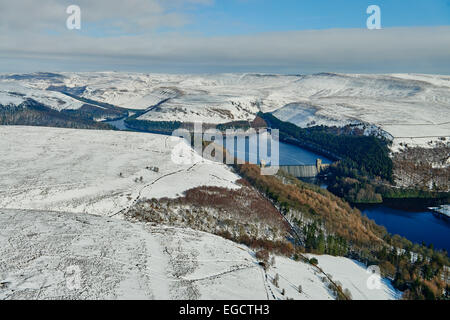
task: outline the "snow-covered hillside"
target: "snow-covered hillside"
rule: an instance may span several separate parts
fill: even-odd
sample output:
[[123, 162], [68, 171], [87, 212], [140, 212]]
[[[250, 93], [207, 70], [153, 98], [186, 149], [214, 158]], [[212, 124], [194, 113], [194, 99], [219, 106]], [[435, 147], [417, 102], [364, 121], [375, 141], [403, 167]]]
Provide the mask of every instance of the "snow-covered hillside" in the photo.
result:
[[19, 75], [5, 75], [0, 78], [0, 104], [15, 104], [29, 97], [59, 110], [66, 108], [76, 108], [81, 106], [80, 102], [60, 93], [45, 90], [50, 87], [61, 87], [75, 92], [81, 97], [130, 109], [150, 110], [141, 116], [141, 120], [171, 121], [176, 120], [186, 122], [201, 121], [209, 123], [222, 123], [239, 120], [252, 120], [258, 111], [273, 112], [281, 119], [303, 126], [316, 124], [337, 125], [356, 123], [366, 125], [368, 132], [379, 131], [395, 138], [396, 147], [400, 142], [423, 145], [431, 140], [450, 135], [450, 76], [403, 74], [382, 75], [324, 74], [290, 76], [251, 74], [181, 75], [146, 74], [104, 72], [100, 73], [78, 73]]
[[370, 125], [374, 125], [386, 133], [394, 139], [394, 150], [401, 142], [413, 145], [425, 145], [431, 140], [435, 141], [442, 137], [450, 137], [450, 77], [446, 76], [416, 75], [361, 75], [323, 74], [304, 77], [298, 81], [295, 91], [298, 96], [303, 96], [298, 103], [293, 103], [277, 110], [274, 114], [282, 120], [292, 122], [300, 126], [304, 126], [316, 124], [333, 125], [356, 123], [365, 123], [369, 130], [373, 130]]
[[[11, 126], [0, 126], [0, 147], [3, 151], [0, 161], [0, 255], [3, 261], [0, 267], [0, 299], [190, 299], [335, 299], [322, 274], [311, 265], [276, 256], [274, 266], [265, 273], [251, 249], [219, 237], [185, 228], [175, 228], [124, 220], [122, 214], [142, 199], [177, 198], [186, 190], [200, 186], [215, 186], [232, 189], [241, 188], [236, 181], [240, 178], [224, 165], [203, 160], [183, 141], [164, 136], [141, 133]], [[330, 266], [320, 258], [320, 266], [350, 290], [354, 299], [394, 299], [399, 298], [386, 281], [380, 290], [369, 290], [366, 284], [369, 276], [364, 267], [346, 258], [333, 258], [334, 265]], [[73, 271], [80, 273], [80, 287], [75, 287]], [[278, 288], [271, 282], [279, 276]], [[179, 160], [192, 160], [189, 164]]]
[[[350, 290], [353, 300], [385, 300], [394, 298], [399, 300], [401, 297], [401, 293], [397, 291], [387, 279], [383, 279], [375, 274], [375, 277], [370, 279], [373, 275], [372, 271], [366, 269], [364, 265], [356, 261], [339, 257], [335, 257], [326, 255], [321, 256], [313, 255], [307, 255], [311, 257], [315, 257], [319, 262], [319, 265], [325, 273], [330, 274], [334, 280], [342, 284], [342, 287]], [[361, 268], [366, 271], [366, 277], [362, 276], [361, 272]], [[380, 287], [377, 286], [379, 281]]]
[[[0, 159], [0, 208], [27, 209], [78, 212], [105, 215], [113, 215], [131, 206], [139, 199], [148, 198], [176, 197], [189, 189], [201, 186], [215, 186], [229, 188], [239, 188], [234, 182], [240, 178], [230, 171], [225, 165], [204, 160], [199, 156], [181, 139], [152, 134], [123, 132], [8, 126], [0, 126], [0, 148], [2, 152]], [[172, 161], [172, 150], [174, 155], [176, 162]]]
[[[267, 276], [250, 249], [219, 237], [187, 229], [180, 229], [128, 222], [110, 218], [82, 214], [40, 211], [10, 210], [0, 209], [0, 255], [3, 261], [0, 270], [0, 299], [240, 299], [257, 300], [291, 298], [300, 300], [323, 299], [333, 299], [332, 294], [323, 282], [321, 275], [310, 265], [277, 256], [274, 268], [270, 269]], [[369, 290], [365, 284], [369, 276], [364, 268], [345, 258], [334, 258], [334, 267], [323, 264], [329, 273], [338, 279], [352, 279], [343, 283], [359, 286], [349, 288], [355, 298], [372, 299], [392, 299], [398, 297], [385, 283], [380, 290]], [[279, 288], [275, 287], [270, 280], [279, 275]], [[287, 295], [280, 294], [284, 288]], [[302, 293], [297, 289], [302, 286]]]
[[50, 91], [45, 91], [39, 88], [35, 88], [30, 84], [17, 81], [7, 81], [0, 79], [0, 105], [8, 106], [9, 105], [19, 105], [27, 99], [32, 99], [45, 105], [53, 109], [60, 111], [66, 109], [79, 109], [83, 104], [83, 103], [58, 92]]
[[[14, 126], [0, 126], [0, 255], [3, 261], [0, 267], [0, 299], [22, 298], [109, 299], [123, 298], [190, 299], [333, 299], [333, 295], [320, 273], [311, 265], [276, 256], [276, 263], [267, 273], [259, 266], [251, 249], [212, 235], [192, 230], [124, 221], [124, 213], [144, 199], [180, 198], [186, 190], [202, 186], [212, 186], [243, 190], [237, 181], [241, 178], [224, 165], [203, 160], [181, 139], [143, 133]], [[142, 110], [139, 120], [221, 123], [240, 120], [252, 120], [259, 111], [272, 112], [281, 119], [304, 127], [318, 124], [335, 125], [357, 124], [370, 132], [380, 133], [394, 139], [394, 150], [398, 150], [400, 143], [427, 146], [429, 141], [450, 136], [450, 77], [433, 75], [364, 75], [326, 74], [289, 76], [252, 74], [188, 75], [136, 74], [107, 72], [101, 73], [79, 73], [16, 75], [0, 75], [0, 107], [17, 106], [30, 98], [57, 111], [79, 109], [85, 104], [99, 102], [96, 108], [102, 109], [105, 103], [128, 109], [131, 113]], [[397, 299], [400, 295], [384, 280], [380, 290], [370, 290], [366, 284], [370, 275], [362, 265], [349, 259], [319, 256], [319, 266], [352, 293], [353, 299]], [[71, 290], [66, 286], [68, 267], [80, 267], [82, 278], [82, 289]], [[270, 280], [279, 275], [279, 286], [275, 287]]]

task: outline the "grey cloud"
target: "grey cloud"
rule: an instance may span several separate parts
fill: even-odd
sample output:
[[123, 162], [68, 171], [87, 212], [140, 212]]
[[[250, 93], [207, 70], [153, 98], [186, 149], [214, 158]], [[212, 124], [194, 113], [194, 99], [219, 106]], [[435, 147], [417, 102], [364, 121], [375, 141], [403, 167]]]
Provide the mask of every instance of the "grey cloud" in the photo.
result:
[[0, 0], [0, 27], [2, 31], [17, 35], [40, 32], [44, 30], [63, 31], [67, 17], [66, 9], [69, 5], [76, 4], [81, 8], [83, 22], [95, 23], [106, 31], [113, 27], [118, 27], [128, 31], [132, 29], [137, 32], [151, 31], [151, 28], [166, 26], [178, 27], [185, 24], [190, 18], [182, 11], [185, 5], [206, 5], [211, 4], [213, 0], [94, 0], [38, 0], [18, 0], [14, 1]]
[[[97, 1], [79, 0], [83, 17], [89, 21], [108, 21], [105, 26], [114, 25], [111, 20], [118, 19], [115, 25], [123, 29], [134, 28], [145, 31], [131, 35], [97, 38], [65, 29], [65, 7], [70, 1], [44, 0], [22, 0], [8, 3], [4, 12], [5, 0], [0, 0], [0, 26], [5, 32], [0, 33], [0, 71], [15, 71], [21, 68], [47, 70], [52, 66], [52, 70], [132, 70], [168, 72], [210, 72], [243, 71], [280, 72], [290, 73], [327, 71], [348, 72], [411, 72], [450, 73], [450, 26], [395, 28], [371, 31], [364, 29], [339, 29], [283, 32], [223, 37], [205, 37], [174, 32], [156, 33], [153, 27], [182, 25], [189, 20], [182, 9], [187, 5], [209, 5], [213, 0], [175, 0], [171, 1], [143, 0], [125, 1], [121, 0]], [[27, 3], [34, 9], [25, 12], [22, 20], [17, 12], [26, 7], [17, 5]], [[58, 27], [59, 33], [51, 35], [44, 31]]]

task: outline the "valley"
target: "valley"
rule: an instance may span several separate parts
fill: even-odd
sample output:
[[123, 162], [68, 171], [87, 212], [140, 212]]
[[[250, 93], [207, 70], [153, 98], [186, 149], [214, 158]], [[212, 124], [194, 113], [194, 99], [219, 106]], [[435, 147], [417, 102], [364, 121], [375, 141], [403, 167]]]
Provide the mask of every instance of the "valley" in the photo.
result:
[[[386, 199], [418, 198], [447, 199], [448, 191], [450, 128], [447, 121], [450, 105], [450, 78], [446, 76], [321, 74], [288, 76], [255, 74], [177, 75], [102, 72], [98, 73], [38, 73], [26, 75], [0, 75], [0, 146], [4, 152], [0, 160], [0, 219], [6, 228], [0, 235], [2, 254], [12, 261], [0, 269], [0, 298], [51, 297], [98, 299], [132, 296], [142, 299], [222, 299], [230, 297], [238, 299], [411, 299], [437, 297], [448, 282], [445, 273], [448, 268], [447, 244], [445, 239], [434, 247], [423, 235], [407, 239], [390, 233], [409, 234], [391, 226], [385, 229], [363, 215], [353, 204], [379, 203]], [[190, 128], [194, 122], [202, 122], [206, 128], [233, 128], [268, 127], [281, 129], [281, 165], [314, 165], [319, 157], [327, 166], [324, 175], [328, 189], [302, 182], [281, 171], [274, 177], [262, 177], [258, 165], [227, 165], [203, 159], [182, 139], [169, 136], [177, 128]], [[75, 252], [87, 278], [89, 291], [68, 293], [62, 284], [67, 252]], [[383, 286], [377, 291], [366, 289], [367, 268], [373, 264], [381, 266]], [[20, 257], [34, 257], [25, 263], [32, 280], [21, 281], [16, 268], [23, 263]], [[108, 278], [111, 272], [118, 275], [109, 279], [106, 287], [100, 291], [100, 279], [91, 277], [94, 270], [101, 270], [101, 277]], [[386, 207], [374, 213], [363, 207], [362, 212], [382, 224]], [[45, 251], [45, 244], [55, 248], [54, 255], [59, 267], [38, 252]], [[127, 243], [115, 243], [106, 232], [110, 225]], [[122, 268], [123, 259], [137, 261], [136, 268]], [[448, 232], [448, 225], [440, 225], [433, 236]], [[40, 261], [50, 273], [41, 275], [36, 270]], [[85, 224], [98, 234], [93, 238], [83, 228]], [[48, 235], [52, 235], [66, 245], [60, 248]], [[31, 237], [40, 239], [34, 247], [26, 240]], [[114, 250], [105, 247], [112, 240]], [[17, 237], [19, 246], [10, 245]], [[143, 251], [134, 253], [132, 246]]]
[[[10, 126], [2, 126], [0, 130], [2, 147], [5, 153], [0, 162], [2, 174], [0, 221], [3, 227], [0, 233], [1, 255], [6, 259], [0, 271], [0, 298], [5, 299], [43, 298], [118, 299], [122, 297], [133, 297], [139, 299], [286, 299], [336, 299], [335, 295], [319, 271], [307, 263], [289, 259], [284, 251], [274, 251], [275, 265], [267, 270], [267, 277], [255, 257], [265, 240], [271, 246], [279, 241], [280, 248], [289, 247], [290, 232], [271, 203], [264, 199], [249, 186], [238, 182], [239, 176], [224, 165], [206, 161], [198, 157], [193, 165], [171, 167], [170, 154], [172, 146], [169, 137], [141, 133]], [[239, 215], [233, 216], [233, 210], [241, 209], [242, 199], [233, 195], [235, 205], [225, 200], [228, 207], [221, 208], [218, 201], [209, 201], [203, 197], [204, 213], [197, 201], [183, 203], [183, 195], [195, 195], [187, 189], [208, 186], [224, 197], [229, 192], [241, 193], [242, 198], [254, 193], [255, 202]], [[362, 282], [367, 278], [366, 268], [346, 258], [335, 258], [343, 263], [336, 278]], [[354, 299], [396, 299], [400, 295], [386, 280], [380, 291], [352, 291]], [[69, 290], [65, 284], [67, 267], [78, 266], [82, 273], [83, 291]], [[256, 240], [256, 244], [241, 245], [210, 234], [215, 233], [225, 236], [218, 226], [225, 226], [224, 232], [243, 232]], [[180, 156], [192, 156], [191, 150], [183, 141], [173, 141], [181, 144]], [[159, 173], [146, 169], [149, 165], [159, 167]], [[323, 266], [328, 274], [334, 274], [337, 270]], [[280, 279], [276, 286], [271, 282], [277, 274]], [[19, 133], [24, 138], [19, 141], [15, 138]], [[273, 215], [265, 220], [262, 213]], [[346, 265], [353, 266], [348, 275]], [[141, 219], [135, 212], [149, 218]], [[211, 220], [208, 215], [215, 216], [217, 220]], [[133, 261], [133, 266], [129, 265], [125, 261]], [[266, 223], [270, 226], [263, 233]]]

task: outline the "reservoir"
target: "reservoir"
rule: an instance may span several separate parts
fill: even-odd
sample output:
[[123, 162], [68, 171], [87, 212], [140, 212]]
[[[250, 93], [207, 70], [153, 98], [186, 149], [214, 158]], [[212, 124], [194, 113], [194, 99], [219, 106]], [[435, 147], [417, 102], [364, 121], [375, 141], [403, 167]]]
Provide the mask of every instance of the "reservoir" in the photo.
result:
[[[418, 199], [398, 200], [390, 200], [378, 205], [358, 205], [358, 209], [369, 218], [373, 220], [378, 224], [383, 226], [392, 234], [397, 234], [406, 238], [414, 243], [422, 244], [423, 241], [426, 245], [432, 244], [436, 249], [447, 250], [450, 254], [450, 218], [436, 212], [428, 208], [440, 206], [433, 201], [429, 201]], [[315, 164], [317, 159], [321, 159], [324, 164], [331, 164], [331, 160], [321, 155], [294, 145], [280, 142], [279, 147], [280, 166], [303, 165], [311, 165]], [[239, 158], [249, 160], [248, 142], [245, 153], [237, 151], [235, 146], [234, 154]], [[307, 182], [313, 183], [317, 183], [316, 179], [301, 179]], [[327, 184], [319, 184], [323, 188], [327, 188]]]
[[[323, 164], [332, 164], [331, 160], [323, 156], [316, 153], [294, 145], [279, 141], [279, 166], [291, 166], [312, 165], [316, 164], [317, 159], [321, 159]], [[236, 137], [235, 142], [234, 149], [230, 146], [224, 143], [228, 152], [235, 155], [236, 158], [248, 161], [252, 158], [257, 159], [257, 164], [260, 164], [261, 160], [259, 156], [260, 143], [266, 143], [269, 157], [272, 156], [271, 149], [273, 143], [267, 139], [262, 139], [255, 152], [250, 151], [249, 143], [249, 139], [245, 137]], [[243, 145], [245, 141], [245, 150], [238, 150], [239, 140]], [[217, 144], [221, 144], [218, 140]]]
[[450, 253], [450, 218], [449, 218], [430, 209], [433, 205], [426, 201], [418, 199], [410, 199], [406, 200], [388, 200], [384, 203], [379, 205], [358, 205], [357, 207], [369, 218], [375, 221], [377, 224], [385, 226], [389, 233], [403, 236], [414, 243], [422, 244], [423, 241], [426, 245], [433, 244], [436, 249], [443, 249]]
[[[397, 234], [406, 238], [415, 243], [422, 244], [423, 241], [426, 245], [433, 244], [436, 249], [443, 249], [450, 253], [450, 219], [428, 208], [437, 206], [429, 201], [409, 199], [405, 200], [385, 201], [385, 203], [378, 205], [357, 205], [361, 212], [378, 224], [384, 226], [392, 234]], [[319, 158], [325, 164], [333, 163], [330, 159], [311, 151], [290, 144], [279, 142], [279, 165], [285, 166], [298, 165], [314, 165]], [[249, 148], [247, 140], [245, 151], [237, 150], [237, 142], [233, 151], [226, 145], [228, 151], [235, 154], [237, 158], [249, 160], [251, 154]], [[109, 124], [113, 125], [120, 130], [128, 130], [122, 119], [115, 121], [108, 121]], [[268, 143], [268, 150], [270, 155], [270, 143]], [[320, 186], [326, 189], [326, 184]], [[258, 158], [258, 163], [262, 160]]]

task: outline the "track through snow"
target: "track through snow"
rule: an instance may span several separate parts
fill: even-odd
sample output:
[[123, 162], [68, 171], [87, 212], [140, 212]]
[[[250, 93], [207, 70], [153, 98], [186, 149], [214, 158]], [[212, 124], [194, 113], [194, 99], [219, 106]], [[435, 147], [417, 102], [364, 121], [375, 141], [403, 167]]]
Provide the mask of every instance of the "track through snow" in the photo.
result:
[[[255, 253], [246, 247], [213, 235], [192, 230], [157, 226], [83, 214], [54, 212], [0, 209], [0, 258], [0, 299], [238, 299], [257, 300], [290, 298], [306, 300], [313, 299], [334, 299], [312, 266], [281, 257], [276, 257], [276, 265], [265, 274], [255, 258]], [[366, 273], [364, 268], [358, 267], [345, 273], [346, 268], [339, 268], [341, 277], [364, 280]], [[385, 290], [378, 294], [364, 289], [364, 295], [359, 295], [355, 298], [384, 299], [394, 298]], [[279, 288], [275, 287], [271, 281], [276, 274], [280, 275]], [[339, 266], [346, 265], [346, 258], [335, 258]], [[298, 293], [298, 285], [302, 285], [303, 293]], [[281, 295], [282, 289], [286, 289], [286, 296]], [[73, 281], [78, 274], [80, 282]], [[70, 271], [79, 270], [77, 274]]]
[[[107, 217], [116, 213], [123, 213], [130, 204], [145, 198], [177, 197], [186, 190], [204, 185], [239, 189], [235, 182], [240, 178], [223, 165], [201, 160], [185, 142], [151, 134], [28, 127], [0, 127], [0, 147], [3, 151], [0, 160], [0, 209], [0, 222], [0, 299], [253, 299], [334, 299], [312, 266], [281, 257], [276, 258], [276, 266], [269, 270], [266, 277], [255, 258], [255, 253], [248, 248], [216, 236], [191, 230], [157, 226]], [[367, 276], [365, 269], [359, 266], [346, 275], [346, 268], [339, 269], [344, 276], [359, 279], [356, 283], [362, 284]], [[191, 157], [195, 163], [177, 164], [171, 161], [172, 151], [176, 144], [179, 148], [178, 158]], [[396, 297], [385, 290], [380, 295], [365, 291], [361, 298], [390, 299]], [[80, 270], [81, 283], [79, 288], [70, 288], [73, 270]], [[280, 288], [274, 287], [270, 280], [280, 273]], [[158, 173], [145, 169], [150, 166], [160, 168]], [[304, 291], [298, 294], [298, 285], [302, 285]], [[344, 265], [348, 259], [337, 258]], [[283, 287], [286, 291], [286, 297], [281, 294]], [[142, 175], [143, 183], [136, 182]]]
[[[234, 182], [240, 178], [223, 164], [204, 160], [180, 139], [145, 133], [102, 131], [10, 126], [0, 126], [0, 146], [2, 153], [0, 160], [0, 208], [79, 212], [109, 216], [121, 214], [134, 203], [142, 199], [163, 198], [176, 198], [185, 191], [200, 186], [215, 186], [235, 189], [240, 187]], [[158, 173], [147, 169], [147, 167], [159, 167]], [[177, 163], [172, 161], [172, 152], [176, 149], [175, 156]]]
[[[0, 210], [0, 223], [2, 227], [0, 234], [0, 249], [2, 260], [0, 271], [0, 299], [69, 299], [73, 298], [82, 299], [170, 299], [183, 293], [184, 284], [202, 282], [194, 285], [201, 294], [203, 284], [207, 285], [227, 274], [238, 273], [256, 267], [256, 263], [247, 250], [241, 250], [233, 243], [211, 235], [187, 230], [159, 227], [82, 214], [7, 210]], [[66, 271], [71, 267], [79, 268], [81, 279], [80, 287], [70, 290], [66, 283], [71, 280]], [[181, 253], [190, 255], [191, 259], [177, 259], [181, 266], [193, 264], [197, 267], [177, 274], [179, 266], [171, 260], [180, 258], [176, 254]], [[204, 249], [209, 250], [208, 259], [197, 259], [191, 253]], [[204, 269], [202, 277], [189, 279], [191, 274], [199, 267]], [[236, 268], [232, 267], [237, 262], [246, 264], [246, 267]], [[177, 251], [179, 242], [183, 242], [182, 246]], [[194, 246], [195, 241], [201, 246]]]

